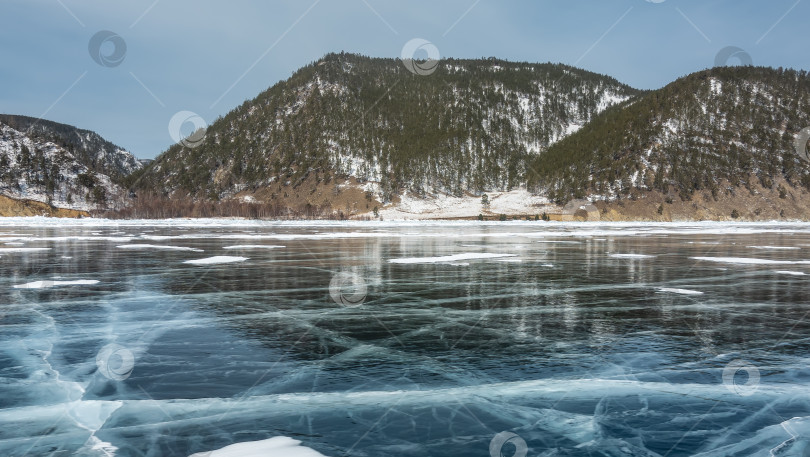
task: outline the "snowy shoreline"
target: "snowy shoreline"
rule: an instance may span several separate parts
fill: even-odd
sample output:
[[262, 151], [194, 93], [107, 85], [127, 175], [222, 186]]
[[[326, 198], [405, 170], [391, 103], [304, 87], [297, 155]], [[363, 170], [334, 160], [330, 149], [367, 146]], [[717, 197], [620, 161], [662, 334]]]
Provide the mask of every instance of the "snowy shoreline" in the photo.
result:
[[427, 226], [496, 226], [545, 227], [614, 227], [618, 228], [637, 227], [692, 227], [696, 228], [715, 227], [745, 227], [760, 226], [810, 228], [810, 222], [804, 221], [674, 221], [658, 222], [636, 221], [532, 221], [519, 220], [497, 221], [462, 220], [456, 219], [416, 219], [360, 220], [325, 220], [319, 219], [297, 220], [288, 220], [284, 219], [268, 220], [237, 218], [198, 218], [144, 219], [64, 218], [34, 216], [27, 217], [0, 217], [0, 226], [59, 227], [120, 227], [133, 226], [216, 227], [261, 227], [278, 226], [301, 227], [355, 227], [372, 226], [376, 227]]

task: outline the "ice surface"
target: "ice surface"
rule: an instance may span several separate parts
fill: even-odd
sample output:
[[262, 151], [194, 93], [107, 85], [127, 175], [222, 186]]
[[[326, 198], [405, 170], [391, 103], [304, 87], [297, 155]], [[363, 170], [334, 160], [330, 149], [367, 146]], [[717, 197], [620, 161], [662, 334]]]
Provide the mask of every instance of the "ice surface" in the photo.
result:
[[[784, 265], [806, 260], [797, 249], [752, 250], [749, 246], [799, 246], [810, 243], [810, 224], [754, 223], [671, 224], [503, 222], [277, 222], [232, 220], [114, 221], [28, 219], [0, 220], [0, 243], [19, 242], [51, 250], [3, 255], [0, 268], [0, 455], [154, 457], [257, 452], [270, 439], [289, 440], [281, 453], [314, 451], [326, 456], [487, 456], [492, 438], [505, 429], [520, 436], [529, 446], [528, 456], [581, 456], [802, 455], [806, 448], [810, 413], [810, 328], [804, 267], [737, 267], [693, 258], [748, 259], [753, 255]], [[161, 250], [148, 254], [115, 247], [123, 243], [186, 246], [216, 254], [231, 246], [270, 246], [288, 239], [265, 260], [213, 268], [189, 267], [181, 262], [206, 255]], [[342, 271], [360, 279], [366, 293], [361, 307], [340, 304], [343, 284], [332, 285]], [[52, 281], [88, 281], [90, 277], [104, 285], [25, 290], [13, 286]], [[475, 254], [467, 260], [396, 265], [389, 260], [413, 261]], [[110, 378], [107, 368], [133, 360], [127, 379]], [[99, 362], [110, 344], [133, 353]], [[745, 391], [746, 376], [756, 367], [761, 375], [753, 391]], [[609, 257], [617, 252], [652, 256], [642, 262]], [[242, 244], [224, 240], [257, 240]]]
[[213, 451], [196, 453], [188, 457], [324, 457], [323, 454], [308, 448], [301, 446], [301, 441], [286, 437], [281, 436], [259, 441], [238, 443], [221, 448]]
[[204, 258], [200, 259], [188, 260], [182, 263], [198, 265], [223, 264], [228, 263], [243, 262], [249, 259], [245, 257], [233, 256], [214, 256], [212, 257]]

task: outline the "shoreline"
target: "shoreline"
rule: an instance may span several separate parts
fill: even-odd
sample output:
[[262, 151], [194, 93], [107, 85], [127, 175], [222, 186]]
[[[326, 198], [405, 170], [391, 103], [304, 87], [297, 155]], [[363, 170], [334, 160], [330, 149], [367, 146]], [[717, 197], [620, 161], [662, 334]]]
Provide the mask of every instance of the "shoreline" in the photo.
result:
[[689, 220], [667, 221], [634, 220], [612, 221], [546, 221], [508, 220], [504, 221], [492, 220], [481, 221], [474, 218], [436, 219], [361, 220], [357, 219], [340, 220], [322, 219], [254, 219], [230, 217], [210, 218], [123, 219], [117, 219], [94, 217], [72, 218], [37, 216], [24, 216], [22, 217], [0, 217], [0, 226], [30, 225], [47, 227], [108, 225], [113, 226], [131, 225], [136, 226], [176, 224], [186, 226], [208, 225], [213, 226], [264, 226], [268, 225], [307, 226], [477, 226], [483, 225], [493, 227], [501, 226], [542, 227], [614, 226], [619, 227], [635, 226], [654, 227], [679, 226], [707, 226], [790, 225], [810, 226], [809, 220]]

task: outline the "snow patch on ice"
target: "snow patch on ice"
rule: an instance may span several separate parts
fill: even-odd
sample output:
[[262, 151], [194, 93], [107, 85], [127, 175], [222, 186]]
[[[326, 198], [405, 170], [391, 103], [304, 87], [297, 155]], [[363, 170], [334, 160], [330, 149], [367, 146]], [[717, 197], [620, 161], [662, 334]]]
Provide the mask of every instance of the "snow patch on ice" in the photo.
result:
[[806, 273], [803, 272], [793, 271], [779, 270], [781, 271], [775, 271], [775, 273], [784, 275], [801, 276], [806, 276]]
[[188, 457], [325, 457], [324, 455], [310, 448], [301, 446], [301, 441], [292, 438], [281, 436], [277, 436], [266, 440], [237, 443], [213, 451], [197, 453], [191, 455]]
[[801, 265], [810, 264], [810, 261], [773, 260], [765, 259], [731, 257], [730, 257], [691, 257], [691, 259], [703, 261], [715, 262], [719, 263], [740, 264], [769, 265]]
[[0, 248], [0, 254], [4, 253], [21, 252], [25, 252], [46, 251], [52, 249], [50, 248]]
[[608, 256], [615, 258], [631, 258], [636, 259], [651, 258], [656, 257], [651, 255], [637, 254], [611, 254]]
[[120, 245], [115, 247], [123, 249], [142, 250], [165, 250], [184, 251], [203, 252], [203, 250], [195, 248], [188, 247], [174, 246], [164, 245], [142, 244], [130, 244], [126, 245]]
[[390, 259], [388, 263], [407, 264], [433, 263], [444, 262], [452, 262], [475, 259], [488, 259], [508, 257], [515, 257], [517, 254], [475, 253], [465, 253], [453, 255], [434, 257], [418, 257], [408, 258]]
[[657, 290], [660, 292], [680, 294], [683, 295], [703, 295], [704, 293], [699, 291], [686, 289], [674, 288], [658, 288]]
[[186, 264], [200, 265], [219, 264], [241, 262], [248, 260], [249, 259], [245, 257], [231, 256], [215, 256], [206, 258], [190, 260], [182, 262]]
[[94, 285], [100, 282], [97, 280], [84, 280], [62, 281], [44, 280], [46, 281], [36, 281], [24, 284], [12, 286], [16, 289], [44, 289], [63, 286], [76, 285]]
[[231, 246], [226, 246], [222, 248], [225, 249], [230, 250], [237, 249], [270, 249], [283, 248], [286, 246], [276, 245], [235, 245]]

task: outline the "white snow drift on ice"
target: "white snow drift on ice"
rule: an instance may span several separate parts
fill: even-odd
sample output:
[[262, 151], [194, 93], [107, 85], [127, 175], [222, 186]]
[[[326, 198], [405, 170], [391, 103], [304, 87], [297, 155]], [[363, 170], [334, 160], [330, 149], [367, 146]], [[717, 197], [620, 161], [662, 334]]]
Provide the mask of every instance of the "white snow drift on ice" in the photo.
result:
[[76, 280], [70, 281], [48, 280], [43, 281], [36, 281], [13, 286], [16, 289], [44, 289], [56, 287], [75, 285], [94, 285], [100, 282], [97, 280]]
[[117, 248], [135, 250], [165, 250], [184, 251], [203, 252], [203, 250], [195, 248], [178, 246], [163, 245], [145, 244], [129, 244], [127, 245], [122, 245], [116, 246]]
[[483, 253], [465, 253], [453, 255], [436, 257], [416, 257], [408, 258], [390, 259], [388, 263], [409, 264], [429, 263], [448, 262], [454, 262], [463, 260], [478, 259], [487, 259], [509, 257], [515, 257], [517, 254], [505, 254]]
[[278, 436], [266, 440], [238, 443], [227, 446], [217, 450], [192, 454], [190, 457], [325, 457], [324, 455], [312, 449], [306, 447], [300, 446], [301, 441], [282, 436]]
[[219, 264], [241, 262], [248, 260], [249, 259], [245, 257], [231, 256], [214, 256], [206, 258], [190, 260], [183, 262], [185, 264], [202, 265]]

